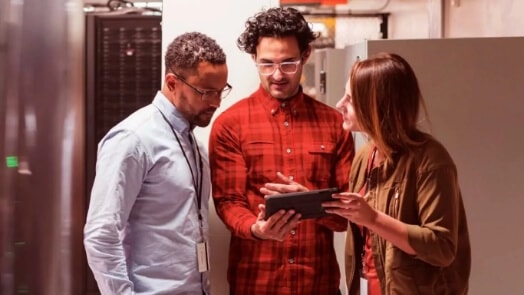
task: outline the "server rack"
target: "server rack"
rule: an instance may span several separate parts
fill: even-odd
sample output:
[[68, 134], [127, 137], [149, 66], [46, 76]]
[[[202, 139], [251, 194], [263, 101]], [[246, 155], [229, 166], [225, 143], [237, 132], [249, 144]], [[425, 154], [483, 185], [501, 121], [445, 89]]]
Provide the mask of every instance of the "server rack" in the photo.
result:
[[[86, 15], [85, 80], [86, 90], [85, 94], [86, 114], [86, 206], [88, 209], [89, 197], [95, 174], [97, 144], [110, 128], [139, 108], [150, 103], [161, 86], [161, 50], [162, 39], [161, 30], [161, 15], [153, 15], [111, 13], [94, 13]], [[87, 272], [86, 294], [98, 294], [96, 283], [89, 268]]]

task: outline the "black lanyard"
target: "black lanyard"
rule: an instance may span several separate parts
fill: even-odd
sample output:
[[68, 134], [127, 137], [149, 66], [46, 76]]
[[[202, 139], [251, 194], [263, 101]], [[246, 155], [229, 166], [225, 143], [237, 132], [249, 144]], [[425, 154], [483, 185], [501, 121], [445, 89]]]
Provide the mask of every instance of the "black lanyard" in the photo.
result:
[[169, 121], [159, 109], [159, 111], [165, 122], [169, 125], [172, 132], [177, 141], [178, 144], [182, 152], [188, 166], [190, 170], [195, 191], [197, 200], [198, 216], [200, 222], [202, 222], [201, 207], [202, 192], [203, 176], [203, 163], [200, 151], [195, 139], [191, 138], [192, 134], [191, 131], [189, 135], [189, 140], [193, 142], [190, 144], [196, 146], [197, 155], [195, 155], [195, 163], [197, 162], [196, 158], [198, 154], [199, 169], [196, 173], [198, 177], [198, 181], [192, 168], [191, 164], [178, 136], [173, 127]]

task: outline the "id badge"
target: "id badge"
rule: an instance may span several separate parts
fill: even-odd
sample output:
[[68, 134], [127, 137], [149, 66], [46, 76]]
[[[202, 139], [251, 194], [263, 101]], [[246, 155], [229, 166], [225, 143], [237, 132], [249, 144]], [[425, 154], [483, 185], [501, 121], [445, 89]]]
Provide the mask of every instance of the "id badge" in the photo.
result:
[[366, 278], [360, 277], [360, 295], [368, 295], [368, 280]]
[[201, 242], [196, 245], [197, 249], [198, 269], [199, 272], [205, 272], [209, 270], [209, 263], [207, 247], [207, 242]]

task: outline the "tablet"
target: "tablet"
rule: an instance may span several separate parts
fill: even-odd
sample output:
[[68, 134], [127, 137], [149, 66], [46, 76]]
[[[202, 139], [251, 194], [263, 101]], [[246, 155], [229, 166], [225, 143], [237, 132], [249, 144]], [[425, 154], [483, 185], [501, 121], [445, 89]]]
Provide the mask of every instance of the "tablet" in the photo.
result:
[[317, 218], [327, 214], [322, 206], [321, 207], [322, 202], [333, 200], [331, 195], [339, 191], [337, 188], [326, 188], [328, 189], [323, 189], [300, 192], [279, 194], [266, 196], [265, 200], [266, 214], [266, 219], [268, 218], [281, 209], [288, 210], [294, 210], [302, 215], [301, 219]]

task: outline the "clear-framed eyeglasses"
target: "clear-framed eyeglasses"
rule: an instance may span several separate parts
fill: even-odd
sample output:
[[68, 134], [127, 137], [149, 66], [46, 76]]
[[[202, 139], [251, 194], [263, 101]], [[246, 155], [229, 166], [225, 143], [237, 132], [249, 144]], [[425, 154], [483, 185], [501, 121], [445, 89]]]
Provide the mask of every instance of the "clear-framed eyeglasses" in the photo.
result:
[[286, 74], [294, 74], [297, 72], [299, 64], [301, 63], [301, 59], [296, 61], [289, 61], [278, 63], [256, 63], [257, 68], [260, 74], [263, 75], [268, 76], [274, 74], [277, 68], [283, 73]]
[[190, 84], [183, 78], [179, 75], [175, 73], [174, 74], [178, 80], [179, 80], [196, 92], [201, 95], [201, 99], [205, 101], [213, 100], [214, 99], [218, 98], [223, 99], [227, 97], [230, 93], [232, 89], [232, 87], [228, 82], [226, 85], [222, 90], [200, 89]]

